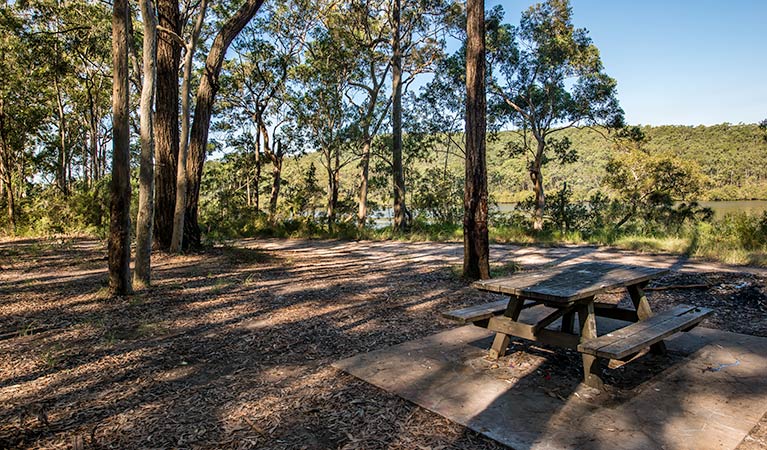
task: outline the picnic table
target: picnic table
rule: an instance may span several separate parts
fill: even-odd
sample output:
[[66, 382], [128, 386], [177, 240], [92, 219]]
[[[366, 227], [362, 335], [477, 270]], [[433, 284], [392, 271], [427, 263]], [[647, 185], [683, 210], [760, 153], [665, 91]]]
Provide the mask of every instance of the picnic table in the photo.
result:
[[[687, 305], [680, 305], [655, 315], [643, 291], [649, 281], [668, 272], [664, 269], [599, 262], [586, 262], [520, 273], [508, 277], [478, 281], [472, 284], [478, 290], [506, 294], [509, 299], [482, 305], [477, 305], [443, 314], [447, 318], [484, 327], [496, 333], [488, 355], [495, 359], [504, 356], [512, 336], [552, 345], [575, 349], [582, 354], [585, 385], [597, 388], [603, 387], [601, 360], [610, 359], [626, 361], [649, 347], [650, 351], [661, 354], [666, 353], [663, 339], [677, 332], [691, 330], [713, 311], [709, 309]], [[622, 308], [614, 304], [599, 303], [595, 301], [596, 295], [625, 287], [635, 308]], [[630, 323], [623, 327], [601, 336], [597, 335], [597, 320], [601, 316]], [[549, 313], [532, 324], [519, 321], [522, 310], [539, 305], [545, 307]], [[574, 327], [576, 314], [578, 318], [578, 328]]]

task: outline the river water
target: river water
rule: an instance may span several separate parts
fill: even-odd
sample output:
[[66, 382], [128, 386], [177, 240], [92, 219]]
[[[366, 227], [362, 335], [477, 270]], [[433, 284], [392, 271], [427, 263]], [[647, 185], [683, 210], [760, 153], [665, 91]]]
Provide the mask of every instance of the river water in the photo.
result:
[[[737, 201], [703, 201], [699, 202], [700, 206], [711, 208], [714, 212], [715, 218], [720, 218], [726, 215], [741, 212], [745, 212], [751, 214], [761, 214], [767, 210], [767, 200], [739, 200]], [[390, 225], [392, 210], [388, 209], [386, 210], [377, 212], [374, 217], [375, 227], [379, 228]], [[515, 203], [499, 203], [498, 210], [503, 213], [512, 211], [515, 207]]]

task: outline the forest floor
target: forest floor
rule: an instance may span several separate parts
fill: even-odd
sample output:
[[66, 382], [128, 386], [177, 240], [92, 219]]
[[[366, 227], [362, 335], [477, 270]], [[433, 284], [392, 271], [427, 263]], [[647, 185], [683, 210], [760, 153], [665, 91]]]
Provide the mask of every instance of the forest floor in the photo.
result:
[[[368, 242], [248, 240], [186, 256], [154, 255], [153, 287], [122, 298], [109, 298], [106, 289], [106, 245], [89, 239], [21, 240], [0, 241], [0, 448], [86, 448], [453, 449], [483, 449], [504, 448], [487, 438], [331, 367], [337, 360], [444, 331], [455, 325], [439, 317], [439, 312], [496, 298], [473, 290], [459, 278], [460, 244], [412, 244], [400, 242]], [[653, 283], [647, 297], [659, 311], [681, 302], [715, 308], [715, 314], [701, 326], [767, 337], [767, 275], [763, 269], [728, 267], [660, 255], [642, 255], [579, 247], [541, 249], [536, 247], [494, 246], [492, 252], [500, 255], [497, 271], [523, 269], [580, 258], [628, 260], [671, 267], [671, 273]], [[767, 447], [767, 416], [737, 448], [747, 450]], [[568, 355], [556, 351], [548, 377], [580, 377], [567, 363]], [[682, 285], [698, 285], [687, 289], [666, 289]]]

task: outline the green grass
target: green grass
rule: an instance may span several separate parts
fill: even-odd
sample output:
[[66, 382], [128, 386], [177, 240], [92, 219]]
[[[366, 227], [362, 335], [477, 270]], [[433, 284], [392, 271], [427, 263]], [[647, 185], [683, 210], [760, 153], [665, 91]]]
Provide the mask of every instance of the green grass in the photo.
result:
[[[491, 243], [546, 246], [569, 245], [592, 245], [607, 246], [639, 252], [678, 254], [704, 258], [729, 264], [767, 266], [767, 215], [749, 215], [744, 213], [726, 216], [709, 223], [688, 224], [671, 232], [658, 231], [644, 234], [636, 231], [616, 232], [610, 226], [586, 233], [577, 230], [568, 232], [552, 229], [537, 232], [521, 226], [507, 225], [490, 227], [489, 236]], [[328, 230], [325, 224], [286, 222], [261, 231], [260, 235], [302, 238], [365, 239], [370, 240], [396, 240], [412, 242], [462, 242], [462, 224], [432, 224], [417, 222], [406, 232], [395, 232], [390, 226], [378, 229], [367, 228], [360, 230], [350, 223], [339, 224], [332, 230]]]
[[672, 236], [664, 236], [660, 237], [636, 235], [631, 234], [618, 237], [611, 245], [622, 249], [645, 252], [658, 252], [678, 254], [690, 254], [691, 240], [689, 237]]

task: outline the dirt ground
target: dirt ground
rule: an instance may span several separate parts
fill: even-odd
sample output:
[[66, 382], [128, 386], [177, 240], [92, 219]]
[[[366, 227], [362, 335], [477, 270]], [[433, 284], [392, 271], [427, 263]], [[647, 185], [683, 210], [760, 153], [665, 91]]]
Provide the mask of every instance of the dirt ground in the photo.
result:
[[[439, 312], [497, 298], [471, 290], [447, 260], [423, 254], [423, 247], [397, 242], [398, 252], [372, 251], [363, 245], [322, 242], [298, 248], [289, 243], [260, 248], [257, 241], [212, 249], [200, 254], [182, 256], [154, 255], [154, 286], [124, 298], [109, 298], [106, 292], [106, 249], [104, 243], [87, 239], [12, 240], [0, 243], [0, 448], [122, 448], [417, 449], [492, 449], [504, 447], [461, 426], [330, 367], [333, 361], [436, 333], [455, 325], [439, 317]], [[701, 326], [767, 337], [767, 293], [764, 276], [750, 273], [672, 273], [652, 284], [647, 298], [659, 311], [681, 302], [715, 308], [715, 315]], [[528, 357], [548, 359], [540, 378], [577, 382], [581, 374], [570, 361], [578, 356], [563, 350], [514, 348], [502, 363], [525, 364]], [[740, 445], [740, 450], [767, 448], [767, 416]], [[632, 379], [630, 369], [611, 379], [619, 386]], [[557, 392], [543, 382], [530, 386], [556, 396]], [[620, 294], [605, 296], [604, 301], [628, 301]]]

